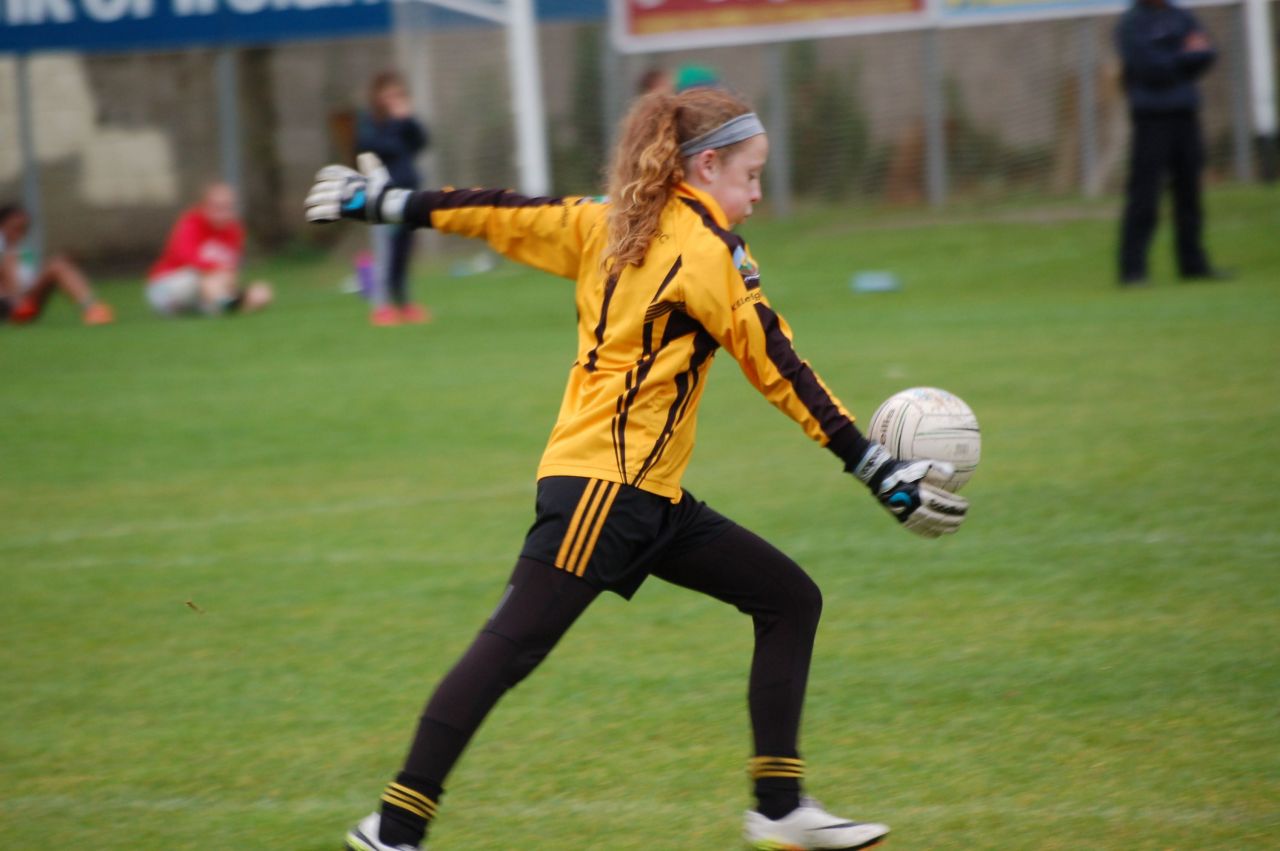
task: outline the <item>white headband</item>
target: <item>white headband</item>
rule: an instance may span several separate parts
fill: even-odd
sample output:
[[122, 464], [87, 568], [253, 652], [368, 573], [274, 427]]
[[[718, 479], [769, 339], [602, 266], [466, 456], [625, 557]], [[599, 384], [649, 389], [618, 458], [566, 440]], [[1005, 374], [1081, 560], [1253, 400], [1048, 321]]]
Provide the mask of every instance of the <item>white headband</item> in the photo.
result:
[[756, 114], [750, 112], [735, 117], [708, 132], [681, 144], [679, 148], [681, 156], [686, 157], [708, 150], [725, 147], [765, 133], [765, 128]]

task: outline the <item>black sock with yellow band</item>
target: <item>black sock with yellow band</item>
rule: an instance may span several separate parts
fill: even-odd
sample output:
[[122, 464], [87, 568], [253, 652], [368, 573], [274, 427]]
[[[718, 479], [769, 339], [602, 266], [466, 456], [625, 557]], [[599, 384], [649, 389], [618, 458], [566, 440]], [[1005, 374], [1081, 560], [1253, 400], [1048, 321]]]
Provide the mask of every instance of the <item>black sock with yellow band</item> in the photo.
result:
[[388, 784], [382, 796], [380, 840], [387, 845], [419, 845], [425, 835], [429, 822], [434, 818], [442, 790], [440, 785], [424, 778], [407, 772], [403, 772], [397, 776], [396, 781]]
[[805, 764], [802, 759], [791, 757], [758, 756], [749, 760], [748, 768], [749, 774], [754, 783], [754, 791], [758, 802], [757, 811], [771, 820], [778, 820], [799, 807], [801, 786], [805, 771]]

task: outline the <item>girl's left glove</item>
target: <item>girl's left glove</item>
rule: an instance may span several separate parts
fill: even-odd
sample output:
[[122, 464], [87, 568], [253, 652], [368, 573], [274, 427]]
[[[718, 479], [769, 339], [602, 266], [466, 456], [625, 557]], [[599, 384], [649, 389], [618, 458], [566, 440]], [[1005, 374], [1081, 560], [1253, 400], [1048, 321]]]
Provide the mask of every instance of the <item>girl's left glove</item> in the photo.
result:
[[403, 221], [404, 209], [412, 191], [390, 187], [390, 176], [385, 166], [375, 154], [367, 152], [359, 155], [357, 161], [359, 171], [340, 165], [328, 165], [320, 169], [305, 202], [307, 220], [316, 223], [326, 223], [346, 219], [365, 221], [369, 223], [398, 223]]
[[945, 534], [953, 534], [964, 520], [968, 509], [968, 501], [937, 486], [950, 478], [954, 471], [950, 463], [931, 460], [903, 461], [892, 457], [881, 445], [873, 443], [853, 470], [854, 475], [871, 489], [873, 495], [906, 529], [924, 537], [935, 538]]

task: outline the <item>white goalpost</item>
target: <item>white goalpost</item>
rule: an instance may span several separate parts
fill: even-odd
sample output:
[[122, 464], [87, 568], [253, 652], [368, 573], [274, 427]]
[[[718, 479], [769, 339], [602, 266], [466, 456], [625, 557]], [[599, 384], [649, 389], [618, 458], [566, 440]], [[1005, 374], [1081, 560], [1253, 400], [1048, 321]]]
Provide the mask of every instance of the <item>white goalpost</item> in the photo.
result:
[[1272, 30], [1270, 3], [1266, 0], [1245, 0], [1244, 12], [1246, 24], [1247, 53], [1253, 124], [1259, 149], [1263, 152], [1265, 177], [1275, 180], [1277, 166], [1275, 149], [1278, 137], [1275, 80], [1275, 58], [1270, 34]]

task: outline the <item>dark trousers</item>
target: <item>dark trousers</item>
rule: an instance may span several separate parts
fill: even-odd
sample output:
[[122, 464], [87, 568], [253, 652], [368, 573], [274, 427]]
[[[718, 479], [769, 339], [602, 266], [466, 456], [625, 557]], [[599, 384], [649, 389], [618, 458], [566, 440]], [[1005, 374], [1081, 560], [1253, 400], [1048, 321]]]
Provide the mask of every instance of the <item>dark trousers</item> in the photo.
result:
[[[734, 524], [727, 531], [705, 544], [653, 566], [651, 575], [732, 605], [752, 618], [755, 638], [748, 697], [756, 754], [796, 758], [800, 721], [814, 638], [822, 606], [820, 590], [798, 565], [763, 539]], [[600, 591], [572, 574], [528, 558], [520, 558], [495, 613], [428, 702], [405, 765], [406, 775], [422, 779], [435, 796], [470, 739], [502, 695], [533, 671]]]
[[377, 262], [377, 272], [382, 278], [376, 283], [375, 302], [380, 305], [387, 303], [402, 307], [410, 302], [407, 282], [409, 265], [414, 243], [414, 230], [406, 224], [381, 225], [377, 230], [374, 238], [377, 242], [375, 254]]
[[1187, 277], [1209, 272], [1209, 263], [1202, 244], [1203, 222], [1200, 185], [1204, 156], [1198, 117], [1194, 111], [1132, 115], [1133, 135], [1121, 235], [1120, 274], [1122, 280], [1142, 279], [1147, 275], [1147, 254], [1157, 223], [1160, 194], [1166, 180], [1171, 183], [1174, 205], [1176, 255], [1179, 274]]

